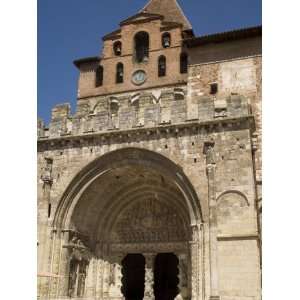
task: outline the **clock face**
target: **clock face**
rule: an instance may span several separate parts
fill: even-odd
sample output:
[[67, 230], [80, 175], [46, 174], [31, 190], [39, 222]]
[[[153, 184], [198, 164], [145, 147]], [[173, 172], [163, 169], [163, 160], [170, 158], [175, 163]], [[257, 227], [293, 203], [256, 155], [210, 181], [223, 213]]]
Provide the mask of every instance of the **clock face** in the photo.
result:
[[146, 80], [146, 75], [145, 71], [141, 70], [137, 70], [139, 71], [135, 71], [132, 76], [132, 82], [137, 85], [139, 85], [143, 84]]

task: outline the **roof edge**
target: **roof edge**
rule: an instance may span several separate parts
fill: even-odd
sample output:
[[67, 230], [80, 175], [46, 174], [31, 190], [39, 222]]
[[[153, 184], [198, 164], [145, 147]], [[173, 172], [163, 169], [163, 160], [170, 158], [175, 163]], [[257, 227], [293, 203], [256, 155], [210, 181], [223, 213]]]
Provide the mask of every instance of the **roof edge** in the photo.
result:
[[216, 43], [247, 38], [258, 36], [262, 36], [262, 27], [260, 24], [259, 26], [243, 28], [233, 30], [224, 32], [216, 33], [208, 35], [204, 35], [202, 36], [185, 39], [183, 42], [186, 46], [190, 47], [194, 47], [206, 44], [212, 43]]
[[78, 68], [80, 68], [81, 65], [85, 63], [98, 62], [100, 62], [101, 58], [99, 56], [95, 56], [93, 57], [89, 57], [77, 59], [73, 61], [73, 64]]

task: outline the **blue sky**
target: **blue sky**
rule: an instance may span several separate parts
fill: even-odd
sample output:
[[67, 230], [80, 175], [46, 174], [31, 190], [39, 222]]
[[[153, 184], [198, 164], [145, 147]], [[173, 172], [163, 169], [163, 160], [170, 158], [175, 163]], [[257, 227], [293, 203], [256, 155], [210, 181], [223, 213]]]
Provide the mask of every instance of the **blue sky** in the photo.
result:
[[[75, 111], [78, 72], [72, 61], [78, 58], [100, 55], [102, 44], [101, 37], [117, 28], [120, 21], [134, 14], [144, 6], [147, 0], [38, 0], [38, 109], [38, 115], [48, 124], [52, 107], [59, 103], [70, 102], [72, 106], [72, 111]], [[196, 35], [201, 35], [257, 25], [261, 25], [261, 0], [178, 0], [185, 13], [192, 25]]]

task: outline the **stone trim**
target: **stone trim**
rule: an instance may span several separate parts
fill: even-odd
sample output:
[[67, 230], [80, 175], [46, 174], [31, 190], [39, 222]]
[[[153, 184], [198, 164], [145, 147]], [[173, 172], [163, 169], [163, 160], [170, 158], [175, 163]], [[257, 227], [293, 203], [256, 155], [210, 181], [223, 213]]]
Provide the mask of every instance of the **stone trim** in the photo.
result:
[[245, 56], [237, 57], [233, 58], [224, 60], [219, 60], [208, 62], [196, 64], [194, 64], [188, 65], [191, 67], [195, 67], [200, 66], [213, 64], [220, 63], [235, 61], [237, 61], [247, 59], [259, 57], [262, 57], [262, 54], [256, 54], [254, 55]]
[[205, 121], [206, 122], [199, 122], [195, 121], [178, 124], [165, 124], [158, 127], [150, 127], [146, 128], [144, 127], [134, 128], [126, 130], [115, 130], [100, 132], [96, 132], [86, 133], [78, 135], [74, 135], [62, 136], [53, 138], [45, 137], [38, 139], [38, 146], [45, 144], [49, 144], [53, 146], [67, 141], [76, 140], [80, 143], [87, 139], [96, 138], [100, 138], [100, 137], [104, 140], [108, 138], [113, 138], [120, 139], [125, 137], [129, 138], [136, 135], [144, 134], [148, 135], [164, 133], [171, 134], [178, 134], [182, 130], [190, 130], [195, 131], [200, 129], [204, 129], [208, 131], [208, 132], [212, 132], [216, 129], [221, 125], [225, 129], [224, 125], [232, 124], [240, 127], [241, 123], [250, 122], [249, 127], [253, 130], [255, 129], [254, 120], [254, 116], [252, 115], [245, 116], [236, 118], [228, 118]]
[[218, 241], [225, 241], [242, 240], [259, 240], [260, 238], [258, 234], [256, 233], [252, 234], [242, 235], [218, 235], [217, 238]]

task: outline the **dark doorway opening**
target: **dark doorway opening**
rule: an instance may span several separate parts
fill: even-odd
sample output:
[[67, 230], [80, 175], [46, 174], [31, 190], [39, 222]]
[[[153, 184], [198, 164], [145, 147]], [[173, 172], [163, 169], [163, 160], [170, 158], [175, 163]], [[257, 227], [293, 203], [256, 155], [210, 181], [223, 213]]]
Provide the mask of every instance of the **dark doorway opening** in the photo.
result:
[[142, 300], [144, 296], [144, 288], [145, 266], [145, 257], [141, 254], [129, 254], [122, 260], [122, 292], [126, 300]]
[[154, 288], [155, 300], [172, 300], [176, 297], [179, 292], [178, 286], [179, 282], [178, 273], [179, 275], [178, 263], [179, 263], [178, 259], [176, 255], [172, 253], [162, 253], [157, 255], [155, 260], [154, 277]]

